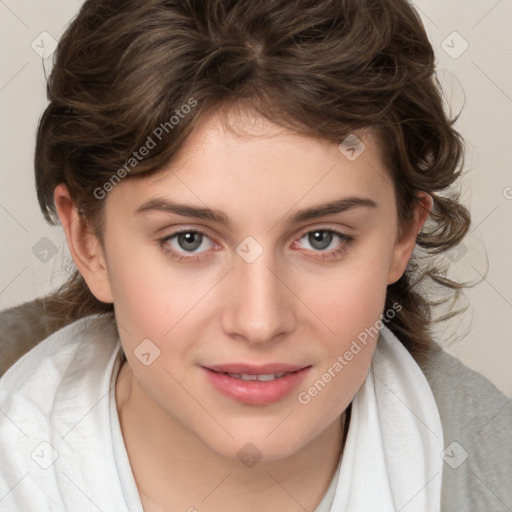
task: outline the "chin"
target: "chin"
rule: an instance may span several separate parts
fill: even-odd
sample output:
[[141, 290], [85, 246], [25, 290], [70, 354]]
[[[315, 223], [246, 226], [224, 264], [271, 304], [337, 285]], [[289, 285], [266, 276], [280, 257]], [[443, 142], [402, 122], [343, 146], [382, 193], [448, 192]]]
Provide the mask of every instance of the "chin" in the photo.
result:
[[267, 425], [258, 428], [253, 421], [252, 425], [247, 423], [240, 425], [236, 428], [226, 428], [233, 437], [227, 435], [220, 434], [213, 439], [210, 437], [201, 439], [209, 449], [228, 459], [237, 460], [249, 467], [256, 462], [275, 461], [285, 459], [294, 455], [308, 444], [305, 433], [299, 432], [289, 423], [286, 429], [275, 428], [280, 422], [274, 424], [274, 431], [268, 429]]

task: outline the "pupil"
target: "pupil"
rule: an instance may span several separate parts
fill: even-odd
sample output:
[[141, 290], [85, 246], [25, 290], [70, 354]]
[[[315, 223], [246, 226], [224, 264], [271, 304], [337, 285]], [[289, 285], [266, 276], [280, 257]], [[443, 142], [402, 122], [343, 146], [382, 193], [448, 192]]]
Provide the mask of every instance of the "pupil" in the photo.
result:
[[190, 233], [185, 233], [179, 234], [178, 239], [179, 244], [182, 249], [192, 251], [199, 248], [202, 242], [202, 235], [198, 233], [188, 232]]
[[333, 234], [329, 232], [325, 231], [316, 231], [309, 234], [308, 238], [311, 245], [315, 248], [320, 250], [324, 250], [329, 246], [332, 241]]

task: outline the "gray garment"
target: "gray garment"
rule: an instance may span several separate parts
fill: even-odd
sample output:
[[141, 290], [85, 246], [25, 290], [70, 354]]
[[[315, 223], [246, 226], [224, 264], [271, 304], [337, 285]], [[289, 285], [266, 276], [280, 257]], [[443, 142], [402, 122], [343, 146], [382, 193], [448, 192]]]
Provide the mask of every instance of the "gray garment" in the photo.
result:
[[[483, 376], [465, 366], [458, 360], [439, 348], [434, 348], [419, 364], [427, 378], [437, 403], [443, 428], [445, 446], [442, 489], [442, 512], [512, 512], [512, 402]], [[20, 357], [33, 346], [64, 325], [56, 321], [47, 322], [44, 312], [44, 301], [38, 300], [0, 312], [0, 376]]]
[[419, 363], [429, 383], [438, 406], [443, 428], [445, 446], [442, 488], [442, 512], [512, 512], [512, 402], [483, 376], [465, 366], [458, 360], [440, 349], [432, 351], [426, 360]]

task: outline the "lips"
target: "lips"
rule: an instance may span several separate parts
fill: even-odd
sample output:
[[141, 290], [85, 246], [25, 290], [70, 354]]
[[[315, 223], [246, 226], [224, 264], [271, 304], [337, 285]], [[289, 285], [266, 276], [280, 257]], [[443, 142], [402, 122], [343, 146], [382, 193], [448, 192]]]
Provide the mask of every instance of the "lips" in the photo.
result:
[[246, 404], [263, 405], [278, 401], [290, 394], [304, 379], [311, 366], [304, 366], [277, 363], [262, 365], [232, 364], [217, 365], [202, 367], [208, 380], [216, 390], [232, 399]]
[[279, 363], [275, 363], [271, 364], [259, 365], [237, 364], [229, 364], [208, 366], [207, 369], [220, 373], [235, 374], [258, 375], [263, 375], [285, 373], [291, 373], [303, 369], [305, 366], [292, 365]]

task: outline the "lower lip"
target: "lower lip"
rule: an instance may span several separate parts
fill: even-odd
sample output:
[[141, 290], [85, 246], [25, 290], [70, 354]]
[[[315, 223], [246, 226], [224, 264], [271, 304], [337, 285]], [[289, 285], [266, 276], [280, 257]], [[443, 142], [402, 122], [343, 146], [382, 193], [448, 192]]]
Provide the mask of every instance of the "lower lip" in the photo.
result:
[[279, 378], [272, 381], [246, 381], [231, 377], [227, 374], [215, 372], [206, 368], [202, 367], [206, 375], [213, 387], [228, 397], [237, 401], [248, 404], [257, 405], [263, 405], [273, 403], [282, 399], [291, 393], [305, 378], [311, 367], [307, 367]]

